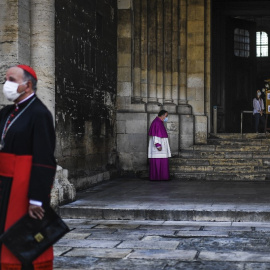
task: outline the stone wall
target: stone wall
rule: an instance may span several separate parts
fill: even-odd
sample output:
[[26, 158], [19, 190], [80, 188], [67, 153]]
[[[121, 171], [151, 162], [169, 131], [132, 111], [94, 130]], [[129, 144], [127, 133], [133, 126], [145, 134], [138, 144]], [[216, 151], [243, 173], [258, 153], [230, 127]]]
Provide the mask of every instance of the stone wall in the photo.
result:
[[107, 172], [113, 163], [115, 165], [115, 109], [117, 70], [117, 0], [76, 1], [56, 0], [56, 113], [57, 149], [56, 154], [60, 165], [69, 170], [69, 178], [78, 190], [98, 181], [106, 179], [110, 176]]
[[173, 155], [178, 155], [182, 149], [187, 148], [195, 143], [203, 144], [207, 143], [207, 135], [209, 131], [210, 101], [210, 1], [198, 0], [159, 0], [155, 1], [147, 0], [118, 0], [118, 69], [117, 114], [117, 150], [119, 161], [119, 169], [125, 171], [138, 171], [147, 169], [147, 161], [148, 129], [153, 119], [162, 108], [169, 112], [169, 120], [167, 124], [169, 139]]

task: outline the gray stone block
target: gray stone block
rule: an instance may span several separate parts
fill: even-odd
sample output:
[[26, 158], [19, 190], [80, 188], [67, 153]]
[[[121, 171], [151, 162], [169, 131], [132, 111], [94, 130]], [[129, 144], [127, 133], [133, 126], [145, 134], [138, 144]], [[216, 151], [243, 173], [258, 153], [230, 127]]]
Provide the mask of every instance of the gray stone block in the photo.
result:
[[120, 248], [124, 248], [141, 249], [156, 249], [171, 250], [176, 249], [180, 242], [178, 241], [159, 241], [155, 242], [147, 241], [124, 241], [119, 245], [116, 247]]
[[132, 252], [132, 249], [118, 249], [106, 248], [102, 249], [92, 248], [74, 248], [73, 250], [66, 253], [65, 256], [80, 257], [85, 257], [89, 256], [90, 253], [92, 257], [109, 258], [123, 258], [125, 257]]
[[147, 134], [148, 131], [147, 126], [147, 121], [145, 120], [126, 120], [126, 133], [134, 134], [138, 133]]
[[126, 132], [126, 121], [117, 121], [117, 133], [120, 134], [125, 134]]
[[160, 259], [170, 260], [174, 259], [184, 261], [192, 261], [195, 257], [197, 252], [195, 251], [197, 250], [155, 250], [151, 249], [149, 250], [135, 250], [129, 257], [129, 258], [146, 259]]
[[134, 153], [132, 154], [139, 152], [147, 152], [147, 135], [146, 133], [144, 134], [119, 134], [117, 138], [117, 151], [119, 152]]

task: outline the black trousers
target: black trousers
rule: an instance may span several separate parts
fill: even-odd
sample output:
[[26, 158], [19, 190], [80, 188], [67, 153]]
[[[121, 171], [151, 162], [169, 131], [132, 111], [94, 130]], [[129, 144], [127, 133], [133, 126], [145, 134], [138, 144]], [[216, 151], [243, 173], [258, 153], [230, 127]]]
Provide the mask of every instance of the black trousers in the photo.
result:
[[255, 131], [258, 132], [259, 126], [260, 120], [261, 122], [262, 123], [264, 132], [265, 132], [265, 116], [260, 114], [261, 113], [256, 113], [254, 114], [255, 124]]

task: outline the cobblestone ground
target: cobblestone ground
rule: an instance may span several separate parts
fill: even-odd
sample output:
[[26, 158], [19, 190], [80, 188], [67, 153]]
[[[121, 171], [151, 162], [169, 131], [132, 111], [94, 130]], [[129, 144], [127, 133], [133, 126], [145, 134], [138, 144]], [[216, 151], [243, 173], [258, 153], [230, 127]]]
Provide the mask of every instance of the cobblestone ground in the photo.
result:
[[65, 219], [66, 222], [72, 230], [54, 246], [55, 256], [54, 269], [67, 269], [126, 270], [146, 270], [150, 269], [157, 270], [188, 270], [193, 269], [222, 270], [260, 270], [270, 269], [270, 223], [244, 222], [240, 223], [222, 222], [192, 222], [170, 221], [142, 221], [136, 220], [128, 221], [72, 219]]

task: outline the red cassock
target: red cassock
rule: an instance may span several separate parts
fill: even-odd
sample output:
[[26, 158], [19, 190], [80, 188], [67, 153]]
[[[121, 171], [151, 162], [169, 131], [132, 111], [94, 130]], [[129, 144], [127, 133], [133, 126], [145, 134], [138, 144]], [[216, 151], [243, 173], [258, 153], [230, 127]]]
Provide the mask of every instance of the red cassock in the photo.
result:
[[[26, 156], [28, 155], [21, 156], [12, 154], [4, 153], [0, 153], [0, 175], [8, 178], [12, 178], [12, 184], [10, 192], [8, 208], [6, 214], [5, 231], [24, 215], [28, 212], [29, 201], [27, 195], [29, 187], [29, 183], [31, 170], [32, 166], [32, 156]], [[8, 270], [10, 269], [15, 270], [21, 270], [21, 263], [3, 244], [1, 252], [1, 270]], [[35, 270], [40, 269], [52, 269], [53, 251], [52, 246], [40, 256], [33, 262], [34, 268]]]
[[[28, 212], [29, 203], [29, 199], [41, 202], [44, 207], [49, 205], [50, 201], [50, 193], [56, 169], [56, 163], [54, 155], [55, 143], [55, 134], [52, 116], [48, 110], [36, 96], [19, 105], [19, 109], [15, 111], [15, 105], [8, 105], [0, 111], [0, 136], [5, 129], [5, 125], [12, 114], [14, 120], [17, 116], [17, 120], [12, 123], [12, 121], [4, 139], [3, 147], [0, 151], [0, 234], [7, 230], [11, 226], [19, 219]], [[0, 254], [1, 270], [22, 270], [22, 264], [4, 245], [0, 245]], [[53, 270], [53, 251], [52, 246], [33, 262], [34, 270]]]

